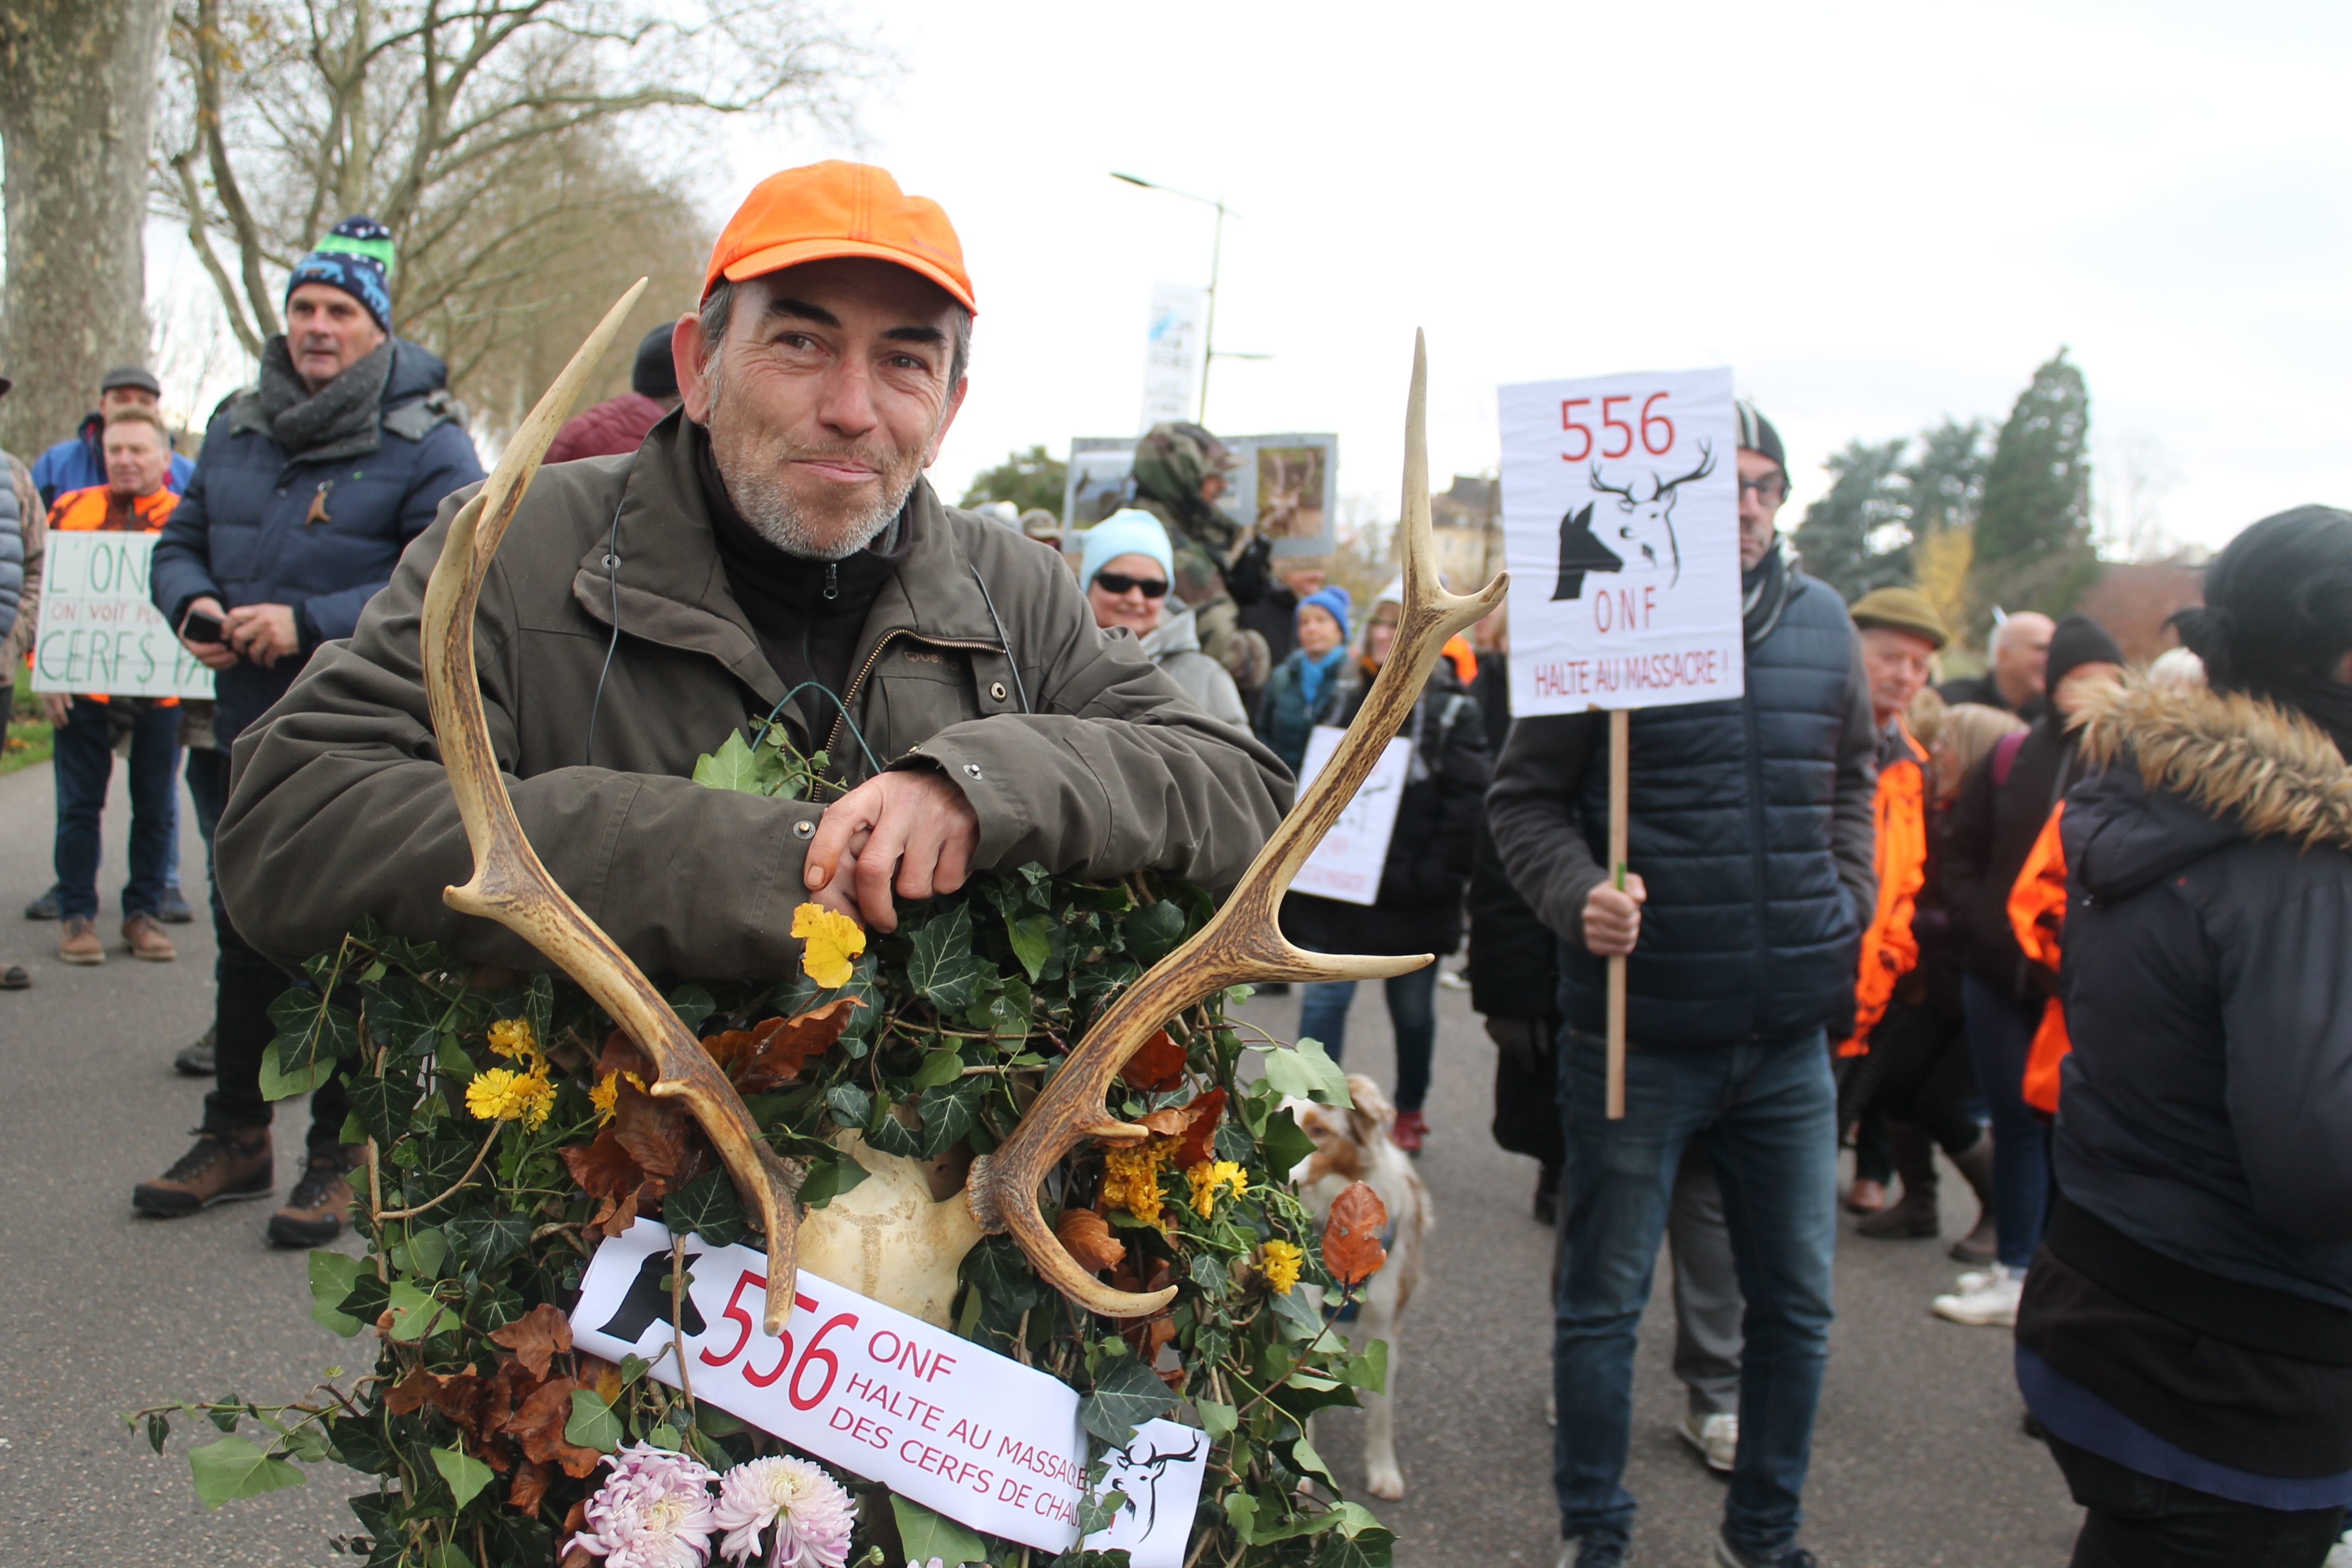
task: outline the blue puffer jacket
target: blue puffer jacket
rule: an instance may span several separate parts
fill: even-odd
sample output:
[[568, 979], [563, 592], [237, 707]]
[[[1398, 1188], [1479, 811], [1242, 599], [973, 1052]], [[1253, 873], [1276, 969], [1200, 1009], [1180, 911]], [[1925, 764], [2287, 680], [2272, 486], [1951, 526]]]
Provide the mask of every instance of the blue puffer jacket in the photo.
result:
[[[1781, 1039], [1851, 1022], [1860, 934], [1874, 908], [1874, 734], [1854, 630], [1834, 592], [1798, 574], [1779, 620], [1746, 650], [1745, 694], [1740, 700], [1643, 710], [1631, 716], [1629, 864], [1648, 889], [1638, 945], [1628, 964], [1628, 1037], [1647, 1047]], [[1605, 963], [1581, 946], [1584, 898], [1603, 878], [1608, 817], [1605, 714], [1522, 718], [1502, 753], [1489, 803], [1491, 826], [1512, 882], [1561, 942], [1560, 1004], [1570, 1025], [1597, 1035], [1605, 1026]]]
[[[32, 465], [32, 477], [45, 508], [52, 506], [60, 493], [107, 483], [102, 446], [104, 416], [94, 410], [86, 416], [76, 435], [44, 450]], [[193, 461], [174, 449], [171, 455], [165, 486], [176, 493], [184, 493], [194, 470]]]
[[155, 605], [177, 626], [189, 601], [211, 594], [227, 608], [258, 603], [294, 606], [302, 654], [268, 668], [244, 662], [218, 674], [215, 732], [223, 748], [284, 693], [319, 643], [350, 637], [366, 603], [388, 583], [405, 546], [433, 522], [441, 499], [484, 474], [457, 404], [446, 395], [446, 369], [437, 356], [399, 339], [383, 394], [376, 449], [320, 463], [289, 456], [248, 411], [253, 394], [239, 394], [215, 413], [196, 470], [154, 551], [150, 591]]

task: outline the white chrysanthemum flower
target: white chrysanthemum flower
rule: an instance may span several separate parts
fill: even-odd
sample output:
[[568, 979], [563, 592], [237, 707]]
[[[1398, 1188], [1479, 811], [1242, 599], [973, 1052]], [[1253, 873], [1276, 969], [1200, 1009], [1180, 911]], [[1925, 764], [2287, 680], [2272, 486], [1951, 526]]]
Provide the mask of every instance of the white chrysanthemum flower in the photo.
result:
[[708, 1487], [716, 1473], [688, 1457], [638, 1442], [606, 1458], [613, 1473], [585, 1506], [584, 1528], [569, 1543], [605, 1560], [606, 1568], [705, 1568], [710, 1557], [709, 1535], [716, 1526]]
[[737, 1466], [723, 1476], [713, 1516], [714, 1527], [728, 1531], [719, 1549], [722, 1555], [740, 1564], [757, 1555], [761, 1532], [772, 1526], [775, 1532], [766, 1561], [770, 1568], [842, 1568], [850, 1547], [856, 1507], [844, 1489], [815, 1463], [797, 1458], [771, 1456]]

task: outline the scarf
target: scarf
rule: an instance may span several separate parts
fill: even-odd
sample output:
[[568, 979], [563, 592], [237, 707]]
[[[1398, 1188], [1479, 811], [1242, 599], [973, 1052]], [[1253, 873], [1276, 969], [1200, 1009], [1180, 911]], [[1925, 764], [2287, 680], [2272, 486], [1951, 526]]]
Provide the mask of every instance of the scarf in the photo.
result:
[[1346, 645], [1340, 644], [1318, 659], [1308, 657], [1303, 649], [1298, 651], [1301, 691], [1308, 716], [1314, 716], [1326, 685], [1339, 668], [1347, 655]]
[[395, 340], [389, 338], [313, 394], [294, 368], [284, 335], [271, 339], [264, 351], [257, 386], [241, 399], [234, 425], [270, 437], [292, 461], [334, 461], [376, 450], [380, 445], [381, 400], [394, 363]]
[[1757, 647], [1775, 628], [1794, 590], [1797, 579], [1777, 540], [1756, 566], [1742, 573], [1743, 639], [1748, 647]]

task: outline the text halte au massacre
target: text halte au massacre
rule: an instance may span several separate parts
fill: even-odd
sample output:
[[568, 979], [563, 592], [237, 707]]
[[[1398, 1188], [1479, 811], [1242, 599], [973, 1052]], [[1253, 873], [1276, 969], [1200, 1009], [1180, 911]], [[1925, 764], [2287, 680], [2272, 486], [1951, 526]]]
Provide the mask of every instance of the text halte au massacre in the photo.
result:
[[1622, 692], [1706, 690], [1730, 684], [1729, 663], [1722, 647], [1710, 647], [1672, 651], [1544, 660], [1531, 670], [1534, 691], [1540, 698], [1603, 697]]

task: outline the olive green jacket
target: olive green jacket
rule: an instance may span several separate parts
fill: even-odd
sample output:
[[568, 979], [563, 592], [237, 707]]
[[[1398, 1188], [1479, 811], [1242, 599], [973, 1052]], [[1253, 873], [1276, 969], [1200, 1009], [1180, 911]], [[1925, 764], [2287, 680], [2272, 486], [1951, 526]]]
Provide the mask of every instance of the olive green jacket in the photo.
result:
[[[557, 880], [643, 968], [718, 980], [784, 974], [798, 959], [791, 913], [803, 900], [803, 854], [823, 807], [692, 784], [695, 761], [786, 695], [728, 588], [682, 421], [672, 418], [635, 454], [550, 466], [535, 478], [484, 584], [477, 624], [477, 662], [495, 749], [524, 830]], [[1056, 552], [971, 514], [944, 508], [926, 481], [909, 501], [910, 549], [869, 612], [845, 698], [874, 761], [839, 724], [816, 740], [852, 784], [881, 767], [933, 767], [960, 789], [978, 816], [977, 868], [1010, 868], [1034, 860], [1061, 874], [1108, 879], [1147, 867], [1219, 888], [1234, 882], [1289, 804], [1290, 775], [1247, 731], [1211, 720], [1127, 637], [1102, 635]], [[471, 858], [432, 735], [417, 658], [421, 596], [448, 525], [473, 486], [454, 493], [346, 641], [324, 646], [284, 699], [236, 742], [234, 787], [218, 834], [218, 878], [237, 931], [262, 950], [289, 959], [324, 949], [363, 916], [480, 963], [544, 967], [518, 937], [444, 906], [441, 889], [469, 876]], [[603, 564], [617, 515], [617, 588]], [[621, 636], [598, 696], [616, 609]]]

